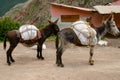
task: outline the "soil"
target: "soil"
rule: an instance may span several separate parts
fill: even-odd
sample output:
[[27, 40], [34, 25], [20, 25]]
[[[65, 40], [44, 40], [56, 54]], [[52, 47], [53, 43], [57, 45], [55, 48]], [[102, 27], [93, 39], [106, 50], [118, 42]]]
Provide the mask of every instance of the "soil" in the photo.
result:
[[[95, 61], [94, 65], [92, 66], [88, 64], [89, 54], [89, 48], [87, 47], [79, 47], [72, 45], [71, 44], [68, 50], [67, 48], [63, 55], [63, 62], [64, 66], [63, 68], [59, 67], [57, 67], [55, 63], [56, 59], [56, 51], [53, 40], [49, 41], [46, 41], [45, 43], [47, 47], [47, 49], [43, 50], [43, 55], [45, 58], [45, 60], [38, 60], [36, 57], [36, 50], [34, 50], [30, 48], [24, 47], [23, 45], [19, 44], [18, 45], [13, 52], [13, 58], [17, 61], [10, 66], [7, 65], [6, 60], [6, 52], [7, 51], [3, 50], [3, 43], [0, 43], [0, 80], [120, 80], [120, 39], [106, 39], [108, 42], [108, 46], [96, 46], [94, 50], [94, 56], [93, 58]], [[9, 45], [7, 43], [7, 49]]]

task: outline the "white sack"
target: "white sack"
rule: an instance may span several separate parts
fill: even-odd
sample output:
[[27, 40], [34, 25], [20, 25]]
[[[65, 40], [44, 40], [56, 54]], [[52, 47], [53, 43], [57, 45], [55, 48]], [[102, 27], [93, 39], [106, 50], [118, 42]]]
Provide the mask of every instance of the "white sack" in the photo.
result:
[[[31, 47], [32, 49], [37, 50], [37, 45], [35, 45]], [[44, 43], [42, 46], [42, 49], [47, 49], [46, 45]]]
[[21, 34], [22, 39], [27, 40], [34, 39], [37, 35], [37, 30], [39, 30], [35, 27], [37, 26], [31, 25], [25, 24], [27, 25], [22, 25], [19, 29], [19, 31]]
[[91, 44], [92, 45], [96, 45], [97, 43], [96, 31], [91, 27], [90, 26], [87, 22], [82, 21], [79, 21], [75, 22], [72, 24], [74, 32], [75, 32], [78, 37], [80, 41], [83, 45], [87, 45]]

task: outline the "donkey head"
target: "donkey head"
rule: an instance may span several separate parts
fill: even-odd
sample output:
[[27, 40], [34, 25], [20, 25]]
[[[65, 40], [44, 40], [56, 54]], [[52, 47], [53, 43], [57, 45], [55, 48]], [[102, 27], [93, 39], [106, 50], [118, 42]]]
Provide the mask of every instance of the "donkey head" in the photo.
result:
[[110, 16], [107, 21], [108, 26], [109, 30], [108, 32], [115, 36], [119, 34], [120, 33], [117, 26], [116, 25], [116, 24], [114, 20], [113, 16]]
[[57, 26], [58, 18], [57, 20], [53, 22], [49, 20], [47, 21], [50, 23], [52, 30], [53, 34], [58, 35], [56, 34], [60, 31], [58, 25]]

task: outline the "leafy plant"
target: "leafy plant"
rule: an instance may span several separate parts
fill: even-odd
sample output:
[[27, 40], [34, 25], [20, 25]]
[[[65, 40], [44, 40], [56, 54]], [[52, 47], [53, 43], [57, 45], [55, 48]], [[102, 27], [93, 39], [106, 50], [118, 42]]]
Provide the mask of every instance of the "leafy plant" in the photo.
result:
[[16, 29], [18, 29], [20, 25], [21, 24], [17, 22], [12, 20], [10, 17], [4, 17], [0, 19], [0, 41], [3, 41], [3, 39], [6, 33], [11, 30]]

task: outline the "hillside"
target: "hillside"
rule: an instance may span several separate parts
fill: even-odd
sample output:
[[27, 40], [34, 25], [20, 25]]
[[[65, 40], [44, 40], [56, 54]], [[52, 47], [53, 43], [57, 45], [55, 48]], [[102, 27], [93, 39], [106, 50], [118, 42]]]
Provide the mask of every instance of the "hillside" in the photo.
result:
[[5, 13], [6, 12], [10, 10], [11, 8], [17, 4], [22, 3], [28, 0], [0, 0], [0, 16], [4, 15]]
[[49, 18], [50, 20], [50, 3], [54, 2], [59, 3], [70, 5], [76, 6], [87, 7], [92, 7], [93, 5], [100, 4], [105, 4], [109, 2], [112, 2], [112, 0], [91, 0], [93, 1], [89, 0], [28, 0], [28, 1], [22, 4], [17, 5], [13, 7], [10, 11], [5, 14], [5, 16], [9, 16], [13, 18], [14, 20], [19, 21], [21, 21], [19, 22], [23, 24], [26, 23], [31, 23], [36, 25], [40, 24], [44, 24], [46, 23]]

